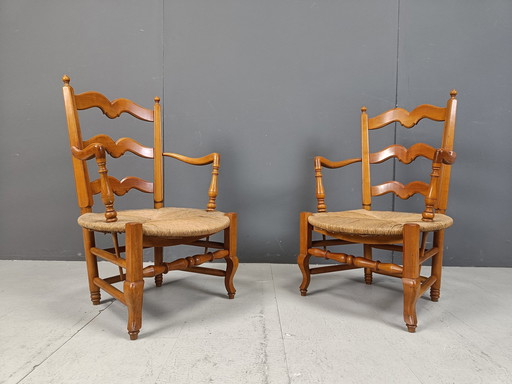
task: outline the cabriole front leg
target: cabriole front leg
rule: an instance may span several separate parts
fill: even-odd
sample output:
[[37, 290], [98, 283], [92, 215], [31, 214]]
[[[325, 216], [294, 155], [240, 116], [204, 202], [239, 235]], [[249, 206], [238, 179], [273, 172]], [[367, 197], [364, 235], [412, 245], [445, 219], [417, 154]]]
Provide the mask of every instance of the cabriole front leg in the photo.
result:
[[403, 230], [403, 275], [402, 280], [404, 292], [404, 320], [407, 326], [409, 332], [414, 333], [417, 326], [416, 303], [419, 296], [421, 286], [420, 273], [419, 253], [420, 243], [420, 227], [416, 224], [405, 224]]
[[230, 225], [224, 232], [224, 243], [225, 247], [229, 250], [229, 255], [224, 258], [226, 262], [226, 266], [225, 285], [228, 295], [229, 299], [233, 299], [235, 295], [236, 291], [234, 284], [234, 277], [238, 267], [239, 261], [237, 255], [237, 217], [236, 213], [226, 213], [230, 220]]
[[308, 217], [313, 214], [309, 212], [301, 212], [300, 217], [300, 249], [299, 254], [297, 260], [298, 265], [301, 271], [303, 277], [302, 282], [300, 286], [300, 290], [301, 296], [307, 296], [307, 289], [310, 283], [311, 277], [309, 263], [311, 255], [308, 254], [308, 250], [311, 246], [312, 231], [312, 227], [308, 221]]

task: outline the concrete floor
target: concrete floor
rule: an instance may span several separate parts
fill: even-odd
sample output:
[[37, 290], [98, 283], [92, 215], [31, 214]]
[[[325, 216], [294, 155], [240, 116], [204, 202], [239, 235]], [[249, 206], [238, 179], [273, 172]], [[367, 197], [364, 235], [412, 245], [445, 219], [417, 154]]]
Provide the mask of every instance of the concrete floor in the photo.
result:
[[126, 330], [126, 308], [104, 292], [101, 305], [92, 307], [87, 290], [85, 264], [81, 262], [0, 261], [0, 383], [194, 383], [306, 383], [512, 383], [512, 270], [503, 268], [445, 268], [441, 301], [434, 303], [425, 297], [418, 302], [419, 327], [416, 334], [408, 334], [402, 320], [401, 280], [376, 275], [372, 286], [365, 286], [360, 270], [313, 276], [308, 297], [299, 296], [300, 272], [295, 265], [265, 264], [241, 264], [235, 281], [238, 292], [234, 301], [226, 298], [222, 278], [179, 272], [166, 274], [164, 287], [158, 289], [147, 279], [144, 300], [143, 328], [137, 341], [130, 342]]

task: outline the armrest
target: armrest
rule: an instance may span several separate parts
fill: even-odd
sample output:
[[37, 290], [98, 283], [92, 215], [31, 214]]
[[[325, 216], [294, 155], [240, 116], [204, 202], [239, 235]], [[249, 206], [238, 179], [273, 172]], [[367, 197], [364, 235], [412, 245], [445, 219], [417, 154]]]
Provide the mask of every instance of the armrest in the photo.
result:
[[105, 217], [107, 222], [113, 222], [117, 221], [117, 214], [113, 207], [114, 201], [114, 195], [108, 177], [108, 171], [106, 167], [106, 151], [104, 145], [97, 143], [92, 143], [82, 150], [72, 145], [71, 150], [73, 157], [83, 161], [95, 158], [98, 166], [98, 172], [100, 176], [101, 193], [102, 201], [106, 208]]
[[334, 169], [346, 166], [358, 162], [362, 162], [361, 158], [356, 158], [350, 159], [334, 162], [325, 158], [321, 156], [316, 156], [314, 159], [316, 186], [317, 210], [319, 212], [326, 212], [325, 195], [322, 178], [322, 167]]
[[437, 201], [437, 196], [439, 188], [439, 183], [440, 171], [442, 164], [449, 165], [454, 164], [456, 157], [456, 153], [453, 151], [440, 148], [436, 150], [434, 157], [432, 161], [432, 170], [430, 183], [428, 193], [425, 199], [425, 209], [422, 213], [422, 221], [433, 221], [435, 215], [434, 208]]
[[216, 208], [216, 198], [218, 194], [217, 183], [220, 165], [220, 155], [217, 153], [212, 153], [202, 157], [198, 158], [194, 158], [174, 153], [163, 153], [164, 156], [171, 157], [186, 163], [189, 164], [198, 166], [212, 164], [212, 174], [210, 186], [208, 192], [209, 200], [207, 206], [207, 211], [214, 211]]

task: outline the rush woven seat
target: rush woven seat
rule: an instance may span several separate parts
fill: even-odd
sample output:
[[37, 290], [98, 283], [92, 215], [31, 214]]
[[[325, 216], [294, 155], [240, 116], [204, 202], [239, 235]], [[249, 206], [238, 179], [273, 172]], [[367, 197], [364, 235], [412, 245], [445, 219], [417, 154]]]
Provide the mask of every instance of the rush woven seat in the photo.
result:
[[[148, 109], [122, 98], [111, 101], [102, 94], [90, 91], [75, 95], [68, 76], [63, 76], [63, 93], [78, 204], [80, 211], [78, 222], [82, 229], [91, 300], [94, 305], [99, 304], [101, 299], [100, 288], [127, 306], [128, 312], [127, 328], [131, 340], [137, 339], [142, 323], [142, 308], [145, 278], [154, 278], [155, 286], [162, 287], [164, 274], [177, 270], [222, 277], [228, 298], [233, 299], [235, 295], [234, 278], [238, 264], [236, 252], [237, 214], [232, 212], [226, 213], [216, 211], [217, 183], [220, 166], [220, 154], [212, 153], [196, 159], [176, 153], [163, 152], [160, 99], [155, 97], [153, 108]], [[206, 196], [207, 202], [205, 209], [164, 207], [164, 157], [195, 166], [211, 165], [211, 180]], [[79, 111], [98, 108], [87, 113], [101, 112], [110, 119], [115, 119], [125, 113], [131, 115], [139, 122], [149, 122], [152, 128], [141, 130], [140, 139], [143, 144], [127, 136], [127, 132], [119, 131], [117, 141], [105, 134], [99, 134], [84, 140], [79, 117]], [[151, 161], [153, 165], [153, 181], [148, 181], [132, 175], [119, 180], [108, 173], [110, 157], [120, 158], [127, 152]], [[116, 211], [114, 207], [115, 195], [120, 197], [135, 189], [153, 196], [152, 206], [138, 206], [133, 209]], [[186, 245], [200, 250], [196, 254], [166, 262], [164, 258], [164, 246]], [[119, 274], [105, 277], [99, 273], [98, 257], [118, 266]], [[113, 247], [101, 248], [96, 246], [96, 232], [110, 233]], [[153, 248], [154, 264], [143, 267], [144, 248]], [[225, 259], [225, 269], [209, 268], [200, 265], [218, 259]], [[100, 195], [103, 208], [95, 208], [95, 195]], [[125, 162], [125, 170], [139, 169], [132, 164]], [[127, 127], [132, 130], [135, 124], [127, 119]], [[123, 163], [117, 163], [122, 171]], [[113, 284], [121, 282], [122, 286]]]
[[344, 233], [354, 235], [396, 236], [401, 235], [405, 224], [415, 224], [419, 225], [420, 232], [427, 232], [436, 231], [450, 227], [453, 223], [453, 219], [446, 215], [440, 214], [436, 214], [432, 221], [423, 221], [421, 213], [412, 213], [388, 211], [375, 211], [361, 209], [355, 210], [336, 212], [316, 213], [308, 217], [309, 223], [317, 229], [321, 229], [333, 233]]
[[175, 238], [200, 237], [208, 236], [228, 228], [230, 224], [230, 220], [224, 213], [217, 211], [208, 212], [200, 209], [180, 208], [167, 207], [158, 209], [126, 210], [117, 212], [117, 221], [113, 222], [106, 222], [103, 213], [87, 213], [78, 217], [78, 224], [84, 228], [95, 231], [124, 233], [126, 224], [132, 222], [141, 223], [142, 227], [143, 235], [150, 236], [156, 236], [175, 239]]
[[[316, 184], [317, 213], [302, 212], [300, 219], [300, 250], [297, 261], [303, 277], [300, 287], [301, 296], [305, 296], [313, 275], [359, 268], [364, 268], [364, 280], [366, 284], [372, 284], [374, 273], [401, 278], [404, 292], [404, 304], [403, 317], [409, 332], [414, 332], [417, 326], [416, 303], [419, 297], [430, 288], [431, 301], [439, 301], [440, 294], [444, 240], [444, 231], [453, 224], [452, 218], [446, 215], [451, 169], [455, 159], [453, 148], [456, 118], [457, 92], [452, 91], [445, 108], [426, 104], [418, 106], [410, 112], [401, 108], [394, 108], [374, 117], [368, 117], [366, 106], [361, 108], [361, 157], [339, 161], [333, 161], [317, 155], [314, 160]], [[332, 169], [340, 168], [357, 163], [361, 164], [362, 209], [328, 212], [326, 203], [322, 171], [324, 167]], [[404, 173], [417, 179], [405, 185], [395, 179], [378, 185], [372, 185], [370, 176], [380, 170], [378, 165], [390, 159], [405, 164], [412, 164], [419, 156], [431, 161], [430, 175], [408, 167], [405, 173], [402, 166], [393, 167], [393, 176]], [[423, 212], [372, 211], [372, 198], [389, 193], [394, 194], [393, 199], [401, 198], [405, 200], [416, 194], [423, 195], [425, 203]], [[400, 127], [409, 128], [419, 125], [434, 127], [432, 133], [422, 131], [422, 136], [438, 143], [434, 146], [423, 143], [410, 144], [412, 133], [406, 136], [408, 148], [397, 143]], [[396, 142], [377, 152], [370, 152], [370, 132], [389, 126], [393, 129], [389, 135]], [[329, 247], [362, 244], [362, 255], [358, 256], [340, 252], [332, 252]], [[392, 258], [393, 262], [374, 260], [374, 249], [396, 252]], [[312, 256], [329, 260], [337, 264], [310, 267], [310, 260]], [[420, 276], [421, 265], [428, 260], [432, 261], [431, 276]], [[431, 122], [445, 122], [441, 134], [436, 134], [435, 129], [441, 132], [440, 125]], [[399, 257], [402, 253], [402, 265], [395, 262]], [[395, 206], [394, 199], [390, 204], [390, 208]], [[386, 138], [381, 135], [379, 142]]]

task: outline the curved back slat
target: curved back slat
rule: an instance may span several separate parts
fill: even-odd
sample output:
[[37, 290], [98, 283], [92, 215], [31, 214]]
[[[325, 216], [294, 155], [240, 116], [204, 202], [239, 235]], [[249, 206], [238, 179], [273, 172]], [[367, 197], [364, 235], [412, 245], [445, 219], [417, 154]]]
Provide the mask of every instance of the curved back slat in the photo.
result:
[[147, 147], [142, 145], [133, 139], [129, 138], [122, 138], [114, 142], [110, 136], [104, 134], [100, 134], [95, 136], [94, 137], [83, 142], [85, 147], [93, 143], [98, 143], [103, 145], [105, 149], [112, 157], [117, 158], [121, 156], [128, 151], [137, 155], [144, 158], [153, 158], [153, 148]]
[[419, 106], [410, 112], [401, 108], [396, 108], [374, 117], [368, 120], [368, 129], [372, 130], [380, 128], [394, 122], [399, 122], [403, 127], [410, 128], [416, 125], [421, 119], [426, 118], [436, 121], [445, 121], [445, 108], [443, 108], [425, 104]]
[[83, 110], [97, 107], [107, 116], [112, 119], [120, 116], [124, 112], [128, 113], [137, 118], [145, 121], [152, 122], [154, 119], [154, 111], [142, 107], [127, 99], [121, 98], [111, 101], [103, 95], [97, 92], [91, 91], [75, 95], [77, 110]]
[[[132, 189], [136, 189], [142, 192], [149, 193], [153, 193], [153, 183], [136, 177], [131, 176], [123, 178], [120, 182], [117, 178], [109, 175], [109, 182], [114, 193], [118, 196], [122, 196]], [[93, 195], [101, 193], [100, 179], [97, 179], [91, 182], [91, 190]]]
[[433, 160], [435, 152], [435, 148], [426, 144], [422, 143], [416, 143], [408, 149], [400, 145], [395, 144], [388, 147], [381, 151], [374, 153], [370, 153], [369, 158], [370, 164], [376, 164], [381, 163], [391, 158], [397, 158], [401, 162], [405, 164], [409, 164], [413, 161], [420, 156], [424, 157], [430, 160]]
[[414, 195], [418, 193], [422, 194], [423, 196], [427, 196], [429, 188], [429, 184], [419, 181], [414, 181], [404, 186], [403, 184], [397, 181], [391, 181], [376, 186], [372, 186], [371, 190], [372, 192], [372, 196], [380, 196], [389, 193], [393, 193], [397, 196], [403, 199], [407, 199]]

